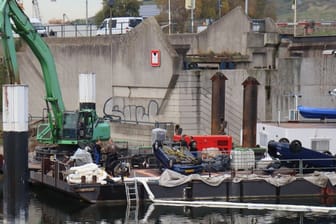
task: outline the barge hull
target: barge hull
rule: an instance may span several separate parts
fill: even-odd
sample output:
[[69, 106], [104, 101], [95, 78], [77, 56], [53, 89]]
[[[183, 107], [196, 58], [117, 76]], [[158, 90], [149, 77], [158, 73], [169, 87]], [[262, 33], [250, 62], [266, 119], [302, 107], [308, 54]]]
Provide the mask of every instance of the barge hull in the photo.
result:
[[[298, 178], [292, 183], [279, 187], [274, 186], [264, 180], [244, 180], [237, 183], [231, 178], [222, 182], [217, 186], [211, 186], [201, 181], [194, 180], [178, 186], [172, 187], [167, 187], [159, 185], [158, 177], [151, 179], [146, 177], [146, 181], [151, 191], [156, 199], [171, 200], [213, 200], [236, 201], [242, 201], [246, 202], [253, 201], [257, 199], [273, 199], [278, 202], [283, 198], [312, 197], [319, 197], [323, 198], [335, 196], [336, 188], [329, 181], [326, 188], [319, 187], [309, 182], [302, 178]], [[52, 177], [37, 171], [31, 171], [30, 176], [30, 181], [34, 184], [42, 185], [58, 191], [62, 192], [90, 203], [108, 203], [123, 204], [127, 203], [125, 187], [124, 183], [121, 181], [110, 182], [106, 184], [70, 184], [65, 181]], [[139, 201], [150, 201], [149, 195], [141, 181], [138, 181], [137, 185], [139, 194]], [[138, 178], [125, 178], [125, 181], [133, 181]], [[324, 200], [327, 201], [335, 201], [333, 200]]]

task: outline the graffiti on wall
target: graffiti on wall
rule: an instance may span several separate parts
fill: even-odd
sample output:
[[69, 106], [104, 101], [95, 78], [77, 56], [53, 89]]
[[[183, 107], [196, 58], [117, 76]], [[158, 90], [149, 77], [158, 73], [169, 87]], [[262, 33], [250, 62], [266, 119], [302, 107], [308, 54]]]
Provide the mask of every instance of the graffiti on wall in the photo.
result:
[[106, 118], [115, 121], [124, 121], [147, 122], [154, 122], [159, 112], [159, 103], [155, 100], [149, 100], [149, 102], [143, 105], [129, 104], [125, 98], [113, 97], [109, 97], [104, 104], [103, 112]]

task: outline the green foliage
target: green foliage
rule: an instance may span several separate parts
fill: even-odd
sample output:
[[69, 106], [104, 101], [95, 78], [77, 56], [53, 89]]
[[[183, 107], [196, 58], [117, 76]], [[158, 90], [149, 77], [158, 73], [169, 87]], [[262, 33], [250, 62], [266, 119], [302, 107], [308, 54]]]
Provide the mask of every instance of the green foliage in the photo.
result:
[[[336, 7], [335, 0], [297, 0], [297, 20], [314, 20], [318, 21], [325, 20], [335, 20], [336, 14]], [[277, 16], [278, 20], [283, 21], [293, 21], [293, 11], [291, 7], [293, 0], [267, 0], [274, 4], [276, 8]]]
[[245, 5], [245, 0], [228, 0], [229, 5], [230, 9], [232, 9], [238, 6], [241, 6], [243, 9]]
[[[291, 8], [293, 0], [249, 0], [249, 17], [260, 19], [268, 17], [275, 19], [273, 20], [289, 21], [293, 21], [293, 11]], [[333, 20], [336, 16], [336, 5], [334, 0], [297, 0], [297, 20]], [[196, 0], [196, 8], [194, 11], [194, 19], [199, 21], [207, 19], [213, 20], [218, 19], [219, 14], [221, 17], [234, 8], [240, 6], [245, 10], [245, 0], [221, 0], [221, 8], [218, 7], [218, 0]], [[138, 16], [141, 3], [137, 0], [115, 0], [115, 4], [111, 9], [108, 5], [108, 0], [103, 0], [103, 8], [95, 16], [95, 24], [99, 24], [112, 13], [112, 16]], [[174, 32], [183, 32], [190, 24], [190, 10], [185, 10], [185, 0], [170, 0], [171, 4], [171, 10], [172, 22], [175, 29]], [[159, 23], [163, 24], [163, 25], [168, 23], [168, 0], [144, 0], [142, 4], [157, 4], [161, 11], [160, 15], [156, 17]]]
[[[221, 0], [220, 6], [218, 0], [195, 0], [194, 20], [199, 22], [207, 20], [213, 21], [224, 15], [228, 12], [234, 8], [239, 6], [245, 9], [245, 0]], [[172, 23], [174, 28], [173, 32], [183, 32], [188, 31], [187, 27], [190, 27], [191, 14], [190, 10], [185, 10], [185, 1], [177, 0], [170, 0], [171, 10]], [[261, 18], [270, 17], [275, 19], [276, 15], [275, 10], [275, 4], [266, 0], [249, 0], [249, 16], [252, 18]], [[168, 23], [168, 0], [155, 0], [155, 2], [161, 10], [160, 15], [156, 17], [159, 23], [164, 24]]]
[[249, 13], [248, 13], [251, 18], [258, 19], [262, 19], [267, 17], [274, 18], [272, 19], [276, 20], [276, 8], [274, 3], [267, 0], [250, 0], [249, 3]]
[[95, 22], [97, 25], [101, 23], [105, 18], [113, 17], [132, 16], [139, 16], [140, 1], [136, 0], [116, 0], [112, 8], [108, 4], [108, 0], [103, 0], [103, 7], [100, 11], [96, 13], [95, 18]]
[[142, 4], [144, 5], [155, 4], [155, 0], [143, 0]]
[[[170, 1], [171, 5], [171, 18], [172, 22], [174, 25], [174, 32], [184, 32], [185, 28], [189, 23], [188, 20], [189, 16], [189, 12], [185, 9], [185, 2], [180, 0], [172, 0]], [[164, 24], [168, 24], [168, 1], [166, 0], [155, 0], [156, 3], [161, 10], [161, 11], [160, 15], [156, 17], [159, 23]]]

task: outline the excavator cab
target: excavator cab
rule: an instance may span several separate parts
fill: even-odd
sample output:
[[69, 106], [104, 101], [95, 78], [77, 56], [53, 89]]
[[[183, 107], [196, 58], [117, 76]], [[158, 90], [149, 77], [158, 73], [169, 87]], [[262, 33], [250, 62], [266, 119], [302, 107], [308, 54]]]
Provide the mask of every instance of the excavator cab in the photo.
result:
[[39, 125], [37, 131], [37, 138], [39, 142], [49, 144], [69, 145], [86, 145], [94, 142], [98, 140], [107, 141], [110, 137], [110, 128], [109, 123], [105, 121], [97, 116], [95, 110], [84, 110], [82, 111], [67, 111], [63, 113], [63, 127], [60, 129], [56, 129], [61, 132], [56, 133], [55, 138], [52, 134], [53, 126], [49, 123], [44, 123]]
[[102, 120], [98, 118], [94, 110], [82, 110], [84, 111], [66, 112], [64, 114], [64, 121], [62, 139], [66, 140], [70, 140], [87, 141], [89, 142], [93, 140], [105, 140], [109, 139], [110, 135], [109, 126]]
[[78, 139], [92, 139], [93, 133], [93, 122], [95, 118], [94, 119], [93, 115], [91, 111], [81, 111], [80, 113], [79, 111], [78, 128]]
[[109, 123], [104, 121], [103, 119], [98, 117], [95, 110], [89, 109], [85, 109], [80, 111], [79, 110], [78, 125], [78, 140], [79, 142], [84, 141], [89, 141], [93, 142], [98, 140], [102, 140], [104, 141], [110, 139], [110, 127]]
[[64, 113], [63, 130], [62, 137], [63, 139], [72, 140], [77, 140], [78, 132], [78, 121], [77, 123], [79, 115], [77, 112], [66, 112]]

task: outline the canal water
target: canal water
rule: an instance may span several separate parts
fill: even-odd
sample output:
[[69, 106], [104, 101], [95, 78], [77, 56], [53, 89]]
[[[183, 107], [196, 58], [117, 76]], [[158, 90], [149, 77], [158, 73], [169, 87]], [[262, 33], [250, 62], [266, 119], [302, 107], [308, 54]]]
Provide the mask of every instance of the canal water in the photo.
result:
[[[89, 224], [93, 223], [102, 224], [112, 223], [117, 224], [127, 223], [180, 224], [180, 223], [207, 224], [225, 223], [232, 224], [279, 223], [283, 224], [290, 223], [336, 223], [336, 213], [300, 212], [293, 212], [262, 210], [234, 209], [224, 208], [199, 208], [180, 206], [182, 207], [164, 206], [160, 206], [148, 203], [140, 205], [137, 211], [133, 208], [128, 209], [126, 205], [112, 206], [114, 205], [94, 205], [81, 202], [59, 193], [50, 190], [40, 189], [30, 189], [29, 193], [27, 209], [24, 216], [20, 217], [16, 217], [16, 221], [6, 219], [3, 207], [4, 203], [2, 203], [1, 210], [0, 223], [58, 224], [65, 223], [82, 223]], [[308, 199], [293, 199], [280, 202], [287, 204], [292, 204], [319, 205], [327, 202], [319, 198], [314, 199], [310, 198]], [[336, 206], [335, 198], [332, 198], [327, 201], [329, 206]]]

